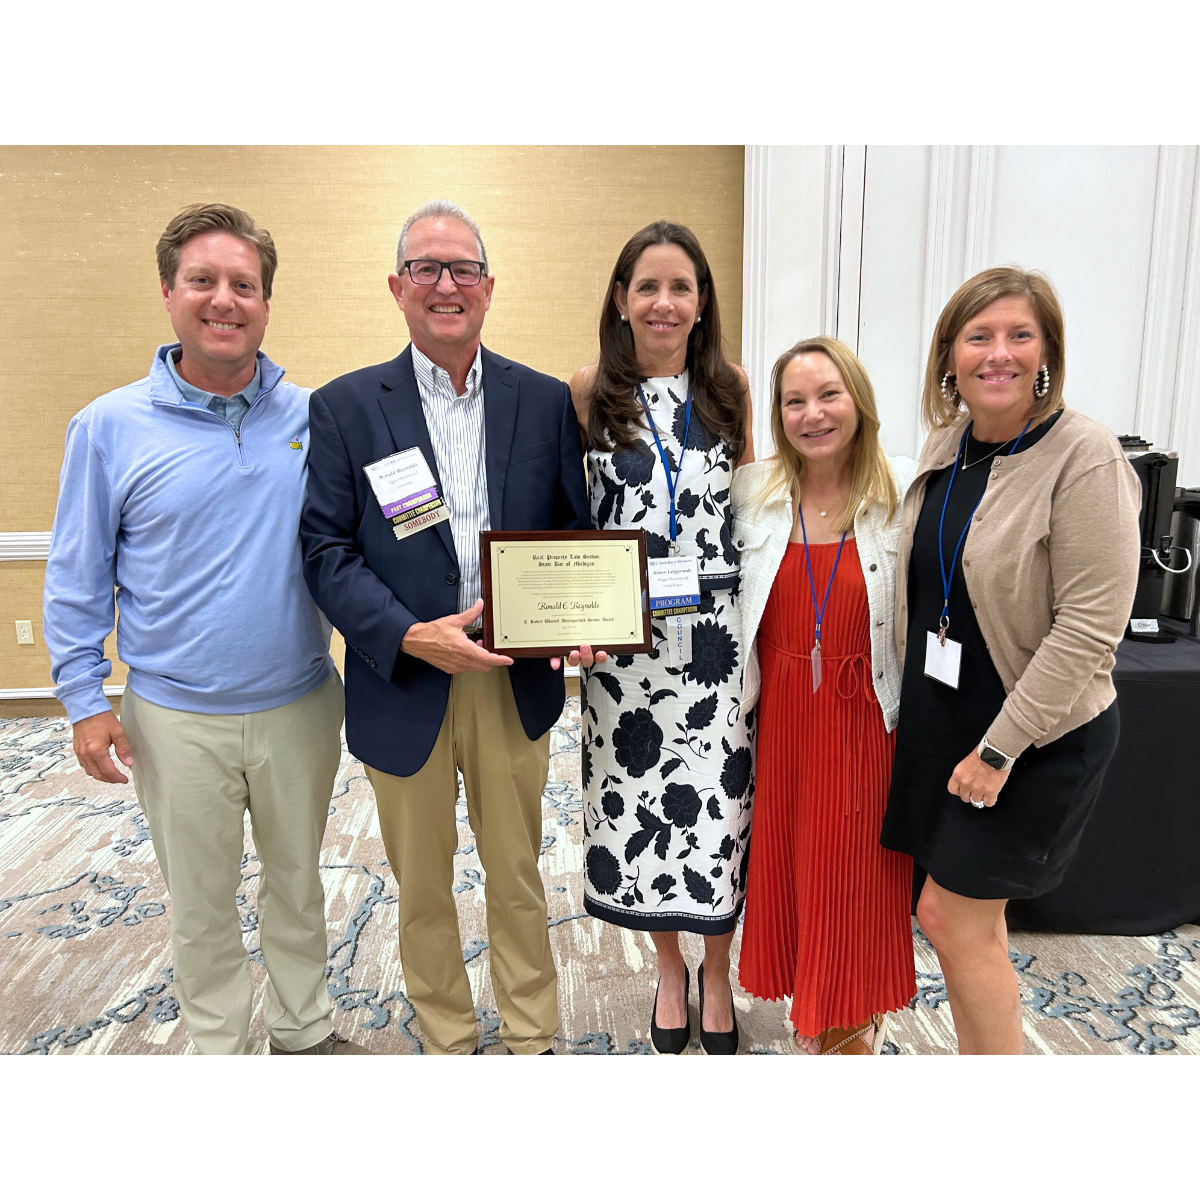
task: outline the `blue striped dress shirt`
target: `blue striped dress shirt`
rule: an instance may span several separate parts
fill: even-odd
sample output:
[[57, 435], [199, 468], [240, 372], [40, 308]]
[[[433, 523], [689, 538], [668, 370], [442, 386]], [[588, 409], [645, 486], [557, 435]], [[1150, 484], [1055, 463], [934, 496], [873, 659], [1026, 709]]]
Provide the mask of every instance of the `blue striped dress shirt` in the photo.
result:
[[452, 537], [460, 569], [458, 612], [463, 612], [481, 597], [479, 533], [491, 529], [485, 460], [485, 433], [481, 349], [477, 349], [475, 360], [467, 374], [465, 394], [457, 396], [448, 374], [412, 345], [412, 354], [415, 376], [443, 490], [443, 497], [449, 506]]

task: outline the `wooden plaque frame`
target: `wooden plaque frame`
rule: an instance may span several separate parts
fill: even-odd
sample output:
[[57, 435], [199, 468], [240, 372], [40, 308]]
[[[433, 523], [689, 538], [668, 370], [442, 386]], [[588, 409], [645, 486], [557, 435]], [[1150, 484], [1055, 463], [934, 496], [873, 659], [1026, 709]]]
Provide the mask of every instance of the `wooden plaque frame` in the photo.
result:
[[602, 541], [628, 541], [637, 543], [639, 563], [640, 606], [644, 637], [641, 642], [616, 644], [591, 642], [593, 650], [604, 650], [610, 654], [630, 654], [649, 653], [654, 645], [650, 619], [646, 536], [644, 530], [587, 530], [517, 531], [481, 531], [480, 540], [481, 591], [484, 603], [483, 622], [483, 645], [491, 652], [518, 658], [565, 656], [578, 648], [578, 644], [515, 648], [506, 646], [498, 647], [494, 644], [493, 583], [491, 564], [491, 546], [497, 542], [546, 541], [572, 544]]

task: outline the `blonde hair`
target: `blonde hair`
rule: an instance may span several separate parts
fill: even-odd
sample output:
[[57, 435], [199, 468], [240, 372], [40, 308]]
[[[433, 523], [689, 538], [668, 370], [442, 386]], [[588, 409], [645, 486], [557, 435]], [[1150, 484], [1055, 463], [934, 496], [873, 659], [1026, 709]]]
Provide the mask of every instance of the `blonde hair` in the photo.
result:
[[1046, 347], [1045, 362], [1050, 374], [1050, 386], [1044, 398], [1034, 397], [1029, 416], [1035, 426], [1064, 405], [1065, 347], [1064, 323], [1060, 301], [1050, 281], [1040, 272], [1028, 271], [1016, 266], [1001, 266], [980, 272], [960, 286], [943, 309], [932, 336], [927, 362], [922, 400], [922, 419], [928, 428], [951, 426], [960, 415], [962, 402], [956, 387], [952, 398], [948, 400], [941, 392], [942, 380], [950, 370], [955, 340], [966, 324], [992, 303], [1010, 296], [1020, 296], [1028, 301], [1038, 322]]
[[801, 354], [823, 353], [837, 368], [857, 410], [858, 425], [850, 456], [851, 488], [844, 510], [835, 521], [835, 531], [848, 533], [860, 508], [876, 502], [884, 505], [889, 521], [899, 503], [893, 473], [878, 440], [879, 422], [873, 389], [862, 363], [847, 345], [831, 337], [817, 336], [799, 341], [776, 360], [771, 374], [771, 426], [776, 448], [773, 468], [763, 486], [758, 499], [759, 508], [771, 496], [799, 496], [805, 471], [804, 458], [786, 438], [782, 417], [782, 376], [788, 365]]

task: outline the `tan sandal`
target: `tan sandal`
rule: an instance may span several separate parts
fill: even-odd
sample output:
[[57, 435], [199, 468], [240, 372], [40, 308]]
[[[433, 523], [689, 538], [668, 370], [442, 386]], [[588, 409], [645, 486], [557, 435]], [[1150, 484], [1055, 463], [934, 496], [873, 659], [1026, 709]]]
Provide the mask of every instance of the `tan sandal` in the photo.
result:
[[[843, 1055], [846, 1048], [857, 1039], [865, 1046], [867, 1055], [877, 1055], [881, 1053], [884, 1037], [886, 1018], [884, 1014], [873, 1014], [871, 1018], [859, 1028], [849, 1029], [830, 1028], [818, 1036], [819, 1054], [824, 1055]], [[874, 1031], [872, 1040], [868, 1041], [866, 1035], [870, 1031]], [[851, 1053], [863, 1053], [860, 1051], [852, 1051]]]

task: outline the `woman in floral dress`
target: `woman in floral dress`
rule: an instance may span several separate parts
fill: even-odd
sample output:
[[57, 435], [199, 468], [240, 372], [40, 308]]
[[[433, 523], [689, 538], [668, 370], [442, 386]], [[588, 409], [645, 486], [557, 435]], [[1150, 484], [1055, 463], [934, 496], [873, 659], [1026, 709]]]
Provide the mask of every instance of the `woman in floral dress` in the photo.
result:
[[694, 234], [684, 226], [657, 221], [632, 237], [618, 256], [600, 316], [600, 362], [577, 372], [570, 385], [586, 442], [593, 522], [598, 529], [645, 529], [649, 558], [696, 557], [701, 589], [700, 610], [689, 616], [652, 620], [654, 649], [647, 655], [616, 656], [585, 670], [582, 691], [585, 872], [585, 907], [591, 915], [620, 926], [649, 932], [657, 950], [659, 981], [651, 1024], [652, 1043], [658, 1052], [682, 1053], [689, 1041], [688, 995], [690, 973], [679, 948], [679, 931], [704, 934], [704, 959], [699, 971], [700, 1039], [706, 1053], [735, 1053], [738, 1037], [729, 982], [729, 950], [745, 891], [745, 865], [753, 790], [750, 733], [741, 702], [745, 650], [738, 604], [738, 553], [733, 541], [729, 488], [734, 467], [753, 459], [746, 374], [723, 358], [719, 312], [708, 263]]

